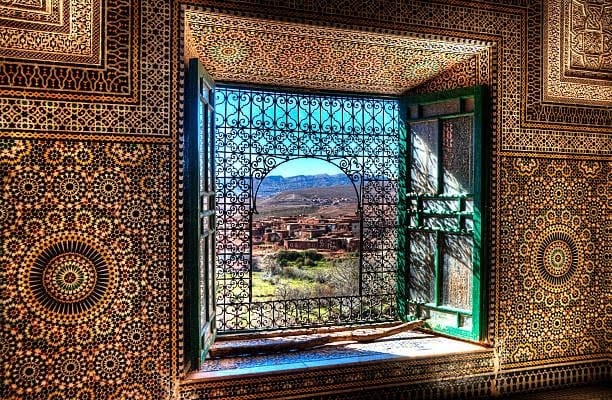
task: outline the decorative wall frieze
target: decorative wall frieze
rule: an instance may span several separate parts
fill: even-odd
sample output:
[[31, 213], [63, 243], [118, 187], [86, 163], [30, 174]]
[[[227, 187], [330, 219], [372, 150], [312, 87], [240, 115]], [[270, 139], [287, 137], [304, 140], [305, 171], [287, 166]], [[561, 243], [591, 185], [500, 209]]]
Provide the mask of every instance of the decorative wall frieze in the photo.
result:
[[[171, 137], [169, 123], [172, 106], [173, 79], [170, 54], [173, 43], [170, 39], [170, 3], [160, 0], [141, 1], [135, 0], [123, 0], [108, 2], [97, 0], [47, 0], [40, 3], [40, 13], [31, 6], [22, 7], [20, 1], [0, 6], [0, 32], [5, 38], [0, 46], [0, 137], [15, 137], [47, 138], [57, 134], [69, 137], [90, 137], [94, 138], [114, 136], [141, 137]], [[56, 25], [24, 26], [24, 18], [33, 24], [37, 20], [30, 15], [51, 15], [56, 8], [66, 17], [57, 19], [65, 33], [54, 31]], [[65, 35], [67, 45], [63, 47], [48, 35]], [[36, 48], [48, 55], [44, 57], [26, 51], [25, 46]], [[95, 59], [79, 59], [83, 54], [96, 55]], [[46, 45], [54, 47], [54, 52], [45, 51]], [[101, 17], [96, 20], [96, 11]]]
[[544, 102], [573, 103], [609, 107], [612, 103], [612, 3], [588, 0], [546, 0], [545, 4], [544, 43], [544, 57], [542, 61], [544, 65], [543, 84]]

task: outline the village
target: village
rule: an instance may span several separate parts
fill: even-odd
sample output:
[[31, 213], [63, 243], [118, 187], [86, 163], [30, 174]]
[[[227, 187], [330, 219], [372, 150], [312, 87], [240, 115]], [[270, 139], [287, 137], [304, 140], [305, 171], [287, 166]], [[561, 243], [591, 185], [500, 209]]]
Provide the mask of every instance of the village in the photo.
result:
[[358, 252], [360, 245], [360, 222], [358, 217], [354, 216], [326, 217], [317, 217], [311, 215], [307, 216], [272, 216], [253, 222], [253, 249], [255, 254], [260, 252], [256, 250], [284, 249], [289, 250], [314, 250], [324, 252]]

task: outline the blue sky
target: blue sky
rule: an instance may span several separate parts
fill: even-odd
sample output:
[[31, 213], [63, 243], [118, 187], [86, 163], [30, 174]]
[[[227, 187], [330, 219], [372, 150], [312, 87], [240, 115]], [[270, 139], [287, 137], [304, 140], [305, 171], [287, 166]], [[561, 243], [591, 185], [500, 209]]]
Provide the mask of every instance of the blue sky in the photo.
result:
[[339, 168], [328, 162], [319, 159], [311, 158], [300, 158], [286, 162], [278, 166], [269, 173], [269, 175], [280, 175], [284, 177], [288, 177], [300, 175], [315, 175], [322, 174], [335, 175], [343, 173]]

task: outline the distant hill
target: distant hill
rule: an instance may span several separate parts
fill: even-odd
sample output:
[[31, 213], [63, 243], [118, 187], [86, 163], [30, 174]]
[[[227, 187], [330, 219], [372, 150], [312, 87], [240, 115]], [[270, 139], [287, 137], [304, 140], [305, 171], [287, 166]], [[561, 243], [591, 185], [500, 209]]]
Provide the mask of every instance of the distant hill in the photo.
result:
[[350, 181], [345, 174], [327, 175], [329, 174], [319, 174], [315, 175], [301, 175], [289, 177], [285, 177], [276, 175], [272, 176], [267, 176], [260, 184], [257, 196], [259, 198], [267, 198], [283, 192], [302, 189], [331, 187], [338, 186], [352, 186]]
[[256, 220], [262, 218], [272, 215], [277, 216], [306, 215], [318, 215], [330, 217], [346, 215], [354, 215], [357, 209], [357, 198], [354, 186], [350, 185], [342, 185], [326, 187], [312, 187], [301, 189], [287, 190], [266, 198], [258, 197], [257, 204], [258, 213], [255, 217]]
[[318, 199], [324, 200], [345, 199], [345, 201], [356, 202], [356, 191], [352, 185], [341, 185], [339, 186], [323, 187], [289, 190], [284, 191], [267, 198], [259, 200], [258, 204], [273, 204], [293, 202], [296, 203], [311, 203], [313, 200]]

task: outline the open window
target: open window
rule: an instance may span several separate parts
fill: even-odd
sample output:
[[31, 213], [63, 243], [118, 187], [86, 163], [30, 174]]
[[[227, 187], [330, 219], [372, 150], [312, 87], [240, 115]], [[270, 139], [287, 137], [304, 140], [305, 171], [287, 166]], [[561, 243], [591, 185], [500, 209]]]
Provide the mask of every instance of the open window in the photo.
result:
[[185, 339], [187, 362], [194, 369], [198, 368], [214, 340], [216, 332], [215, 277], [215, 182], [214, 175], [215, 165], [214, 134], [215, 130], [214, 123], [215, 112], [214, 105], [214, 83], [197, 59], [192, 59], [187, 66], [185, 85], [184, 144], [183, 150], [184, 158], [184, 253], [185, 279]]
[[[396, 215], [399, 156], [399, 99], [368, 95], [305, 92], [295, 89], [276, 89], [219, 83], [216, 89], [217, 231], [217, 325], [220, 334], [282, 329], [294, 329], [396, 321], [395, 300], [397, 221]], [[278, 293], [274, 297], [263, 295], [262, 270], [279, 270], [272, 275], [284, 278], [268, 288]], [[272, 248], [284, 247], [284, 256], [277, 252], [271, 269], [263, 263], [262, 250], [268, 245]], [[295, 163], [302, 165], [293, 179], [280, 179], [277, 171]], [[272, 214], [265, 209], [265, 201], [275, 201]], [[345, 285], [346, 275], [355, 275], [354, 285]], [[329, 189], [324, 192], [314, 187], [314, 182]], [[308, 257], [315, 263], [305, 263]]]
[[401, 133], [402, 154], [400, 201], [400, 239], [398, 243], [400, 257], [398, 269], [398, 310], [402, 319], [422, 319], [435, 331], [470, 340], [483, 340], [485, 325], [485, 304], [484, 300], [486, 247], [485, 243], [487, 178], [483, 162], [487, 161], [485, 141], [483, 134], [483, 88], [475, 87], [441, 93], [403, 98], [403, 112], [406, 130]]
[[[198, 368], [214, 340], [217, 329], [226, 332], [334, 324], [423, 319], [432, 330], [479, 342], [484, 336], [485, 241], [487, 180], [483, 162], [487, 159], [483, 128], [483, 88], [460, 89], [445, 93], [399, 98], [373, 99], [343, 95], [336, 96], [221, 85], [218, 91], [197, 60], [191, 60], [186, 71], [184, 160], [185, 254], [185, 333], [186, 353], [192, 369]], [[317, 158], [336, 165], [358, 189], [356, 232], [360, 230], [358, 294], [323, 297], [259, 301], [252, 294], [254, 240], [258, 237], [265, 243], [266, 230], [254, 234], [257, 223], [255, 202], [260, 184], [274, 168], [292, 159]], [[215, 208], [219, 216], [218, 227], [215, 219]]]

